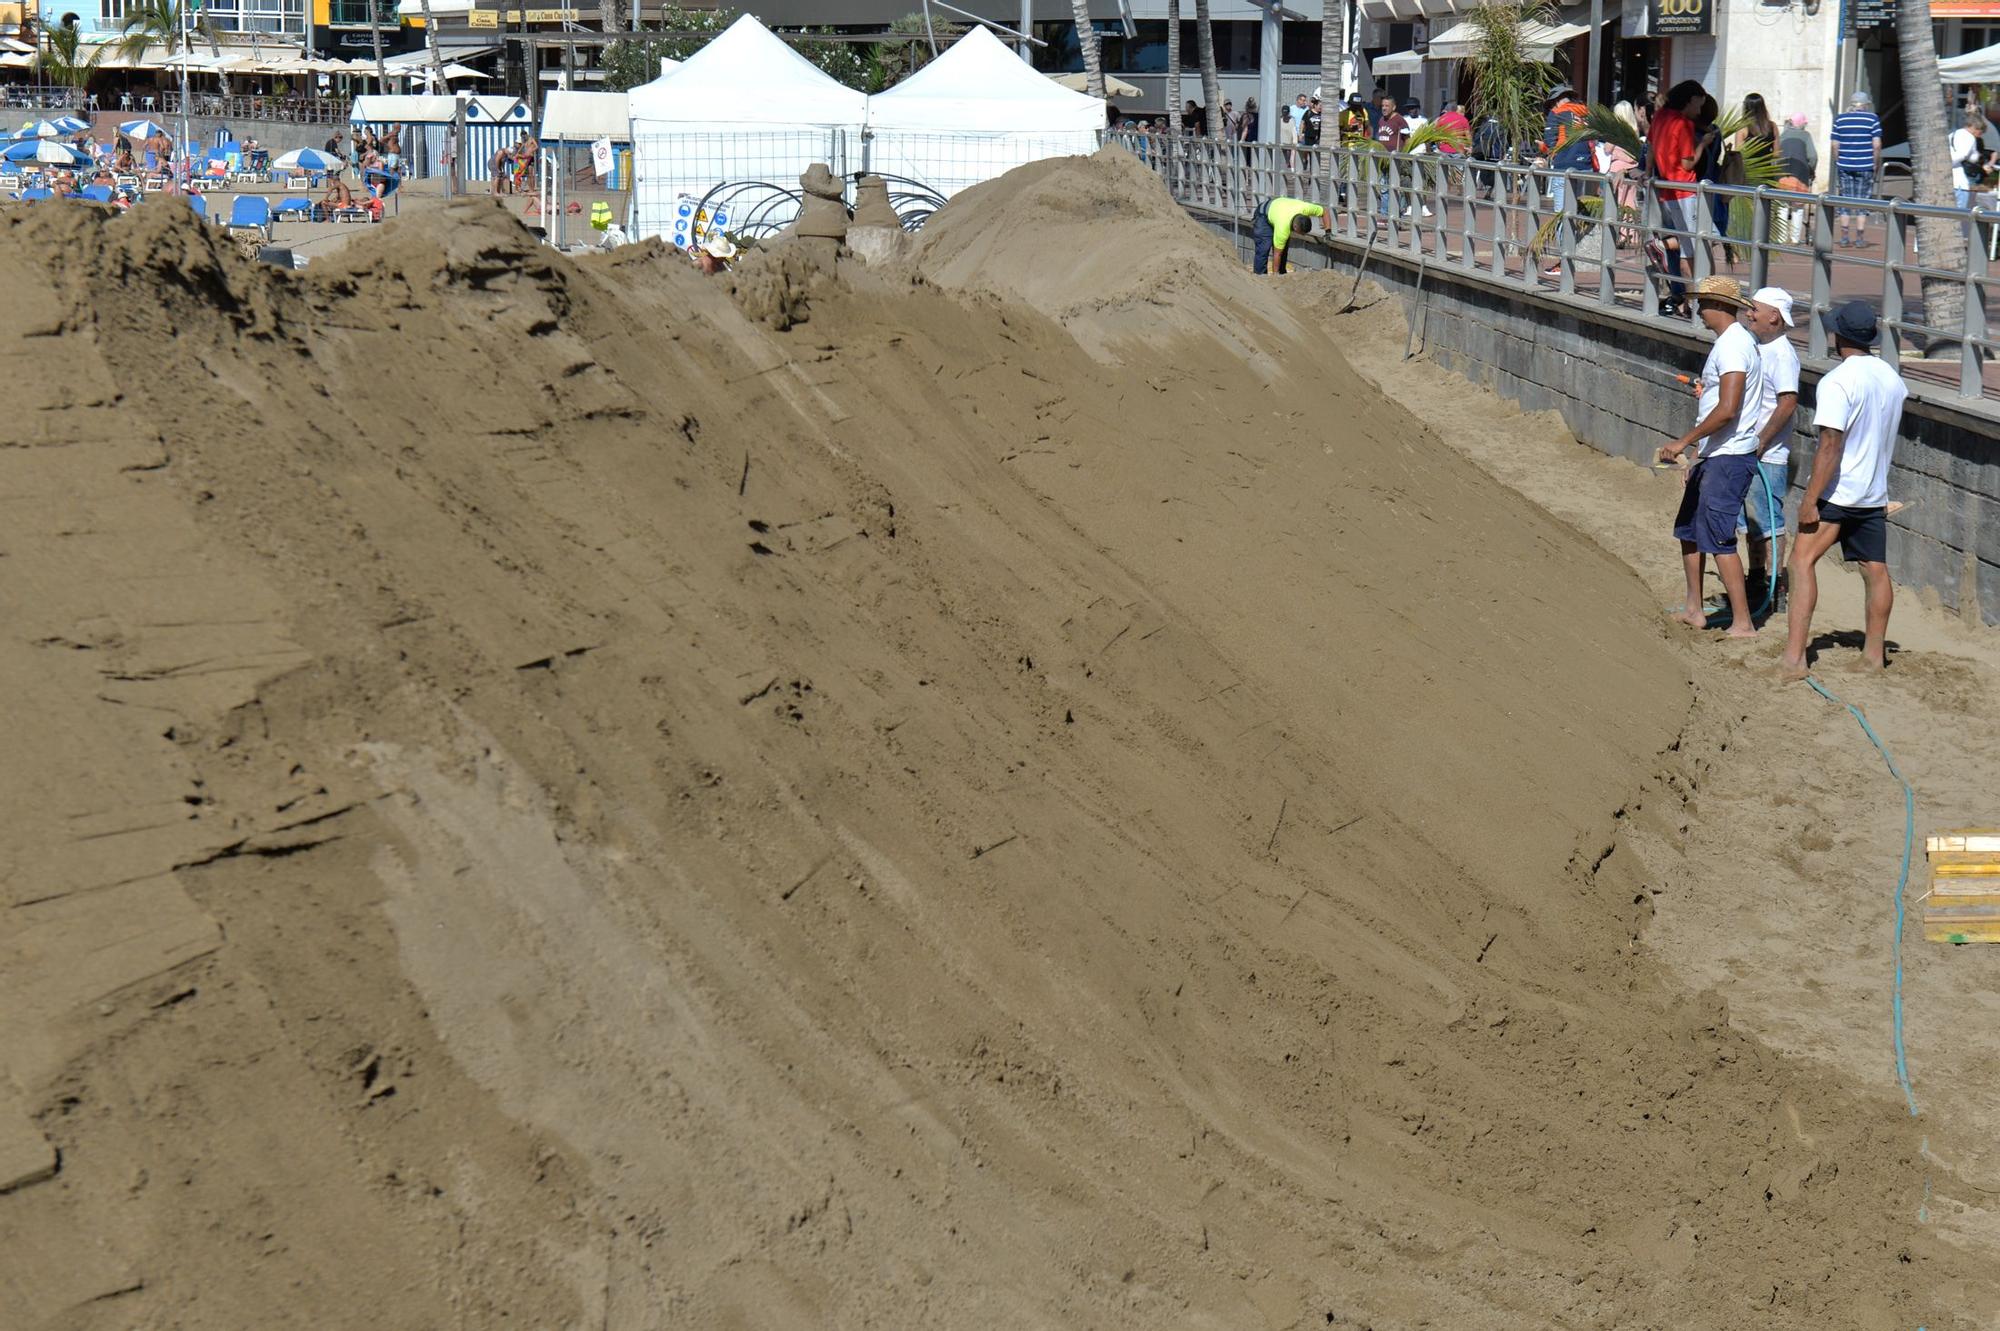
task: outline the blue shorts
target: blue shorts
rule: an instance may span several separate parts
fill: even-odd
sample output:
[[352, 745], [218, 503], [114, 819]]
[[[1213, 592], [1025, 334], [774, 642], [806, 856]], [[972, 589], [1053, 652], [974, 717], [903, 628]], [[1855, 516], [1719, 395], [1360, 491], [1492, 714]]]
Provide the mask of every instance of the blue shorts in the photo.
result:
[[1702, 554], [1737, 553], [1737, 524], [1759, 462], [1753, 453], [1712, 456], [1696, 464], [1686, 483], [1673, 532], [1677, 540], [1693, 544]]
[[1754, 475], [1748, 490], [1744, 514], [1739, 515], [1737, 533], [1753, 532], [1760, 542], [1772, 536], [1787, 535], [1786, 500], [1789, 483], [1788, 463], [1763, 460], [1758, 463], [1758, 472], [1764, 478], [1761, 484]]

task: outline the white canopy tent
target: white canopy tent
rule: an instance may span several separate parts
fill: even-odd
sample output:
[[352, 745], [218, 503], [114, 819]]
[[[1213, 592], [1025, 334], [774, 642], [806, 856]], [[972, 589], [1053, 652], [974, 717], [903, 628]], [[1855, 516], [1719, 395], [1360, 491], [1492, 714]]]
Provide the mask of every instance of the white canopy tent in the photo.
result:
[[[1550, 25], [1528, 20], [1520, 23], [1520, 35], [1526, 58], [1546, 63], [1552, 61], [1557, 47], [1589, 32], [1587, 25], [1571, 24]], [[1431, 38], [1426, 58], [1433, 61], [1470, 59], [1478, 54], [1481, 38], [1477, 22], [1467, 19]], [[1376, 61], [1375, 72], [1379, 75], [1382, 71], [1381, 61]]]
[[869, 99], [864, 168], [915, 179], [946, 197], [1024, 164], [1051, 157], [1088, 154], [1094, 150], [1106, 117], [1105, 101], [1063, 88], [1028, 66], [984, 27], [974, 27], [938, 58], [890, 90]]
[[631, 125], [628, 95], [624, 93], [588, 92], [557, 90], [547, 94], [539, 135], [544, 144], [564, 143], [587, 144], [604, 138], [616, 143], [629, 141]]
[[1938, 67], [1943, 82], [1947, 84], [1977, 84], [2000, 83], [2000, 45], [1993, 45], [1957, 56], [1938, 60]]
[[808, 166], [823, 161], [837, 176], [849, 170], [846, 155], [850, 140], [857, 151], [867, 109], [867, 95], [836, 82], [746, 14], [670, 74], [629, 91], [634, 164], [633, 223], [635, 238], [674, 235], [673, 221], [683, 194], [698, 199], [723, 182], [763, 182], [792, 189]]

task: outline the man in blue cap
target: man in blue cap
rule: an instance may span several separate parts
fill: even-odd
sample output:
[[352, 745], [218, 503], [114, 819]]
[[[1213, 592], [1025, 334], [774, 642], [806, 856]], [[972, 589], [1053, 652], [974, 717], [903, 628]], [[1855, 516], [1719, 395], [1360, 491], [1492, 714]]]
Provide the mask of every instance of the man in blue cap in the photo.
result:
[[1833, 341], [1837, 364], [1819, 383], [1815, 418], [1819, 444], [1798, 513], [1798, 531], [1791, 554], [1788, 635], [1781, 673], [1788, 679], [1803, 679], [1808, 672], [1807, 653], [1817, 596], [1816, 563], [1838, 541], [1845, 560], [1859, 564], [1866, 592], [1863, 661], [1876, 668], [1886, 667], [1886, 631], [1893, 603], [1893, 588], [1886, 565], [1887, 482], [1907, 390], [1896, 367], [1870, 354], [1878, 334], [1875, 312], [1864, 302], [1853, 301], [1825, 313], [1822, 320]]

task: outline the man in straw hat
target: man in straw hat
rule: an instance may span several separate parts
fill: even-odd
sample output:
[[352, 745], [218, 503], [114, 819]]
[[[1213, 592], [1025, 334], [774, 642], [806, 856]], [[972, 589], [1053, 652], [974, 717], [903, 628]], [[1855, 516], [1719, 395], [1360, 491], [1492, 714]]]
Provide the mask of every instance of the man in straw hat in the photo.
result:
[[1798, 529], [1790, 564], [1791, 596], [1782, 673], [1789, 679], [1804, 679], [1817, 594], [1816, 563], [1838, 541], [1845, 560], [1859, 564], [1866, 592], [1863, 661], [1876, 668], [1886, 667], [1886, 631], [1893, 603], [1893, 588], [1886, 565], [1887, 481], [1907, 390], [1896, 367], [1871, 354], [1878, 332], [1875, 312], [1864, 302], [1854, 300], [1822, 315], [1838, 363], [1818, 384], [1815, 423], [1819, 440], [1811, 474], [1799, 506]]
[[1680, 543], [1686, 580], [1686, 604], [1676, 619], [1699, 629], [1708, 625], [1703, 599], [1705, 560], [1713, 555], [1727, 595], [1732, 638], [1755, 635], [1747, 597], [1745, 573], [1737, 544], [1737, 522], [1758, 465], [1763, 370], [1757, 339], [1737, 317], [1750, 306], [1737, 280], [1714, 275], [1699, 282], [1692, 293], [1699, 322], [1717, 337], [1700, 374], [1697, 422], [1689, 432], [1661, 450], [1660, 459], [1671, 464], [1692, 448], [1699, 457], [1688, 475], [1673, 531]]

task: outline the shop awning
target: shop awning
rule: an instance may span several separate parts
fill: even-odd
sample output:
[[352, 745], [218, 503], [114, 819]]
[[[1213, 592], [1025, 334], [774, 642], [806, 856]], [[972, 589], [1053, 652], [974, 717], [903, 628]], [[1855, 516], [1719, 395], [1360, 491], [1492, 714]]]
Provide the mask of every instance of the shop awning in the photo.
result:
[[1378, 78], [1401, 75], [1415, 75], [1421, 72], [1425, 56], [1413, 50], [1379, 56], [1371, 62], [1372, 73]]
[[[1565, 23], [1552, 26], [1529, 20], [1521, 25], [1521, 36], [1529, 58], [1545, 62], [1552, 60], [1556, 49], [1563, 44], [1590, 32], [1587, 25]], [[1428, 58], [1433, 60], [1466, 59], [1477, 54], [1480, 38], [1479, 26], [1468, 18], [1432, 38], [1429, 47]]]
[[1947, 84], [1982, 84], [2000, 82], [2000, 44], [1956, 56], [1939, 60], [1938, 67], [1943, 82]]

